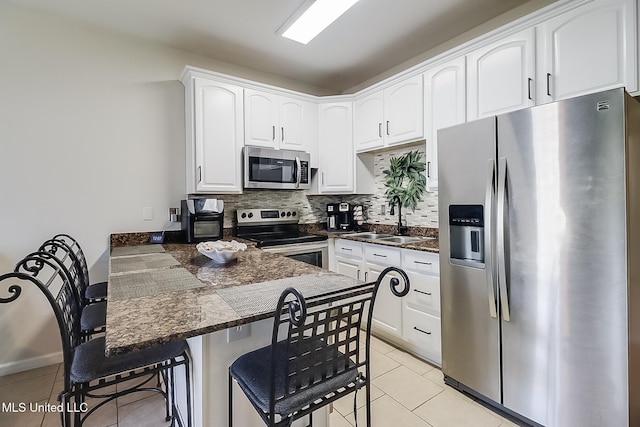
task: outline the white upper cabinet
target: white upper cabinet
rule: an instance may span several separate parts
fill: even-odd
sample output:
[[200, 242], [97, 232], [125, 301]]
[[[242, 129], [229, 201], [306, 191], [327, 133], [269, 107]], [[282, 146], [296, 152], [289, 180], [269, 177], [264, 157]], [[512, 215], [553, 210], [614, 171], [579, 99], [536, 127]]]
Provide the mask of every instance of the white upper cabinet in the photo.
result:
[[389, 145], [424, 138], [423, 95], [423, 83], [421, 74], [402, 81], [384, 90], [384, 120], [383, 129], [385, 141]]
[[317, 149], [318, 120], [317, 113], [317, 104], [311, 102], [246, 88], [244, 96], [245, 140], [246, 145], [260, 146], [269, 148], [298, 150], [316, 153]]
[[356, 151], [364, 151], [373, 149], [383, 147], [384, 143], [382, 130], [384, 109], [383, 108], [383, 92], [380, 91], [355, 101], [354, 106], [354, 134]]
[[241, 161], [243, 142], [243, 88], [198, 77], [194, 77], [184, 82], [186, 91], [187, 167], [187, 193], [242, 193]]
[[438, 188], [438, 168], [437, 155], [438, 151], [437, 134], [438, 129], [447, 127], [464, 122], [466, 115], [465, 66], [465, 57], [460, 57], [425, 71], [424, 78], [424, 103], [426, 148], [427, 176], [427, 189], [432, 192]]
[[354, 193], [354, 170], [355, 166], [353, 144], [353, 108], [351, 102], [338, 102], [336, 103], [319, 104], [319, 167], [317, 172], [319, 181], [318, 187], [319, 193], [325, 194], [338, 193]]
[[637, 72], [635, 14], [635, 0], [598, 0], [562, 14], [537, 26], [538, 63], [537, 68], [537, 103], [539, 104], [622, 86], [626, 86], [627, 91], [632, 92], [637, 90]]
[[472, 120], [523, 108], [533, 106], [534, 76], [535, 71], [534, 60], [534, 29], [530, 28], [479, 48], [467, 55], [468, 66], [467, 85], [467, 119]]
[[422, 77], [418, 75], [401, 81], [383, 90], [369, 95], [356, 101], [354, 114], [355, 134], [354, 139], [356, 151], [360, 152], [395, 144], [424, 138], [423, 95], [423, 86]]

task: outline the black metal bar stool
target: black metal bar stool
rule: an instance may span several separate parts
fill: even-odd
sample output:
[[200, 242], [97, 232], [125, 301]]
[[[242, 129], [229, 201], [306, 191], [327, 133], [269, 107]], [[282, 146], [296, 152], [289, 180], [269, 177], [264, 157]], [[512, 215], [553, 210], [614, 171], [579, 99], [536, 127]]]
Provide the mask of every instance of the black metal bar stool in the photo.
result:
[[66, 268], [80, 308], [80, 327], [83, 338], [88, 339], [97, 334], [105, 333], [106, 327], [106, 299], [95, 300], [91, 300], [85, 297], [88, 281], [88, 275], [83, 272], [83, 265], [78, 255], [78, 250], [81, 255], [81, 250], [78, 245], [70, 246], [62, 240], [56, 239], [49, 239], [42, 244], [38, 250], [50, 253]]
[[[25, 284], [30, 283], [39, 289], [48, 301], [56, 317], [62, 342], [64, 374], [64, 388], [57, 397], [66, 410], [61, 413], [61, 424], [66, 427], [82, 425], [90, 415], [105, 404], [121, 396], [140, 391], [152, 391], [162, 394], [166, 403], [166, 419], [174, 424], [184, 425], [177, 411], [175, 400], [175, 391], [173, 381], [173, 369], [179, 366], [184, 366], [187, 384], [187, 426], [191, 426], [191, 403], [188, 350], [187, 341], [176, 341], [133, 352], [106, 357], [104, 336], [83, 342], [80, 330], [80, 305], [70, 278], [70, 274], [66, 267], [58, 259], [48, 252], [37, 252], [29, 255], [19, 262], [13, 272], [0, 276], [0, 285], [10, 293], [9, 298], [0, 297], [0, 303], [10, 303], [18, 299]], [[105, 392], [104, 388], [133, 379], [139, 379], [135, 385], [114, 393]], [[97, 405], [84, 412], [68, 412], [71, 407], [83, 409], [86, 397], [102, 399]], [[149, 387], [148, 383], [158, 375], [163, 375], [164, 387]]]
[[[293, 288], [286, 288], [280, 296], [275, 314], [271, 345], [240, 356], [229, 368], [229, 427], [233, 426], [232, 401], [232, 389], [234, 379], [267, 426], [290, 426], [293, 421], [309, 415], [311, 425], [311, 412], [363, 387], [366, 387], [366, 408], [367, 426], [371, 426], [370, 397], [370, 329], [375, 298], [381, 281], [386, 274], [392, 271], [399, 273], [404, 282], [401, 290], [398, 278], [391, 278], [391, 290], [397, 297], [405, 296], [409, 290], [409, 279], [402, 269], [390, 267], [382, 271], [377, 281], [342, 290], [306, 298]], [[366, 334], [364, 350], [360, 338], [362, 333]], [[280, 338], [285, 331], [287, 338]]]

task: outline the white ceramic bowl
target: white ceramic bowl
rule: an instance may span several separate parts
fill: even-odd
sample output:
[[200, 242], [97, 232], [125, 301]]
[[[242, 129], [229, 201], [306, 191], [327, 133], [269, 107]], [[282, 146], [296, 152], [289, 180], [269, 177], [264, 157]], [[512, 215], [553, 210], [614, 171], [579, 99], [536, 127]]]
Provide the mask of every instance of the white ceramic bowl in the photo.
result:
[[246, 249], [246, 244], [240, 243], [234, 240], [230, 242], [220, 240], [213, 242], [201, 242], [196, 247], [199, 252], [218, 263], [222, 264], [226, 264], [237, 258], [238, 254]]

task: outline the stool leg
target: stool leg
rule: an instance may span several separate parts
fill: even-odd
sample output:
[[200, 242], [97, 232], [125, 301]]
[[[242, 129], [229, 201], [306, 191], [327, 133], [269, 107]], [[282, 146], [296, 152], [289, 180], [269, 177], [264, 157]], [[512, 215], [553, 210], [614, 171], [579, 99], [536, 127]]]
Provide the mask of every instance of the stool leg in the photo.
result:
[[185, 353], [184, 359], [185, 357], [185, 365], [184, 363], [186, 380], [187, 405], [187, 409], [188, 427], [192, 427], [192, 412], [191, 391], [190, 372], [189, 361], [188, 357]]

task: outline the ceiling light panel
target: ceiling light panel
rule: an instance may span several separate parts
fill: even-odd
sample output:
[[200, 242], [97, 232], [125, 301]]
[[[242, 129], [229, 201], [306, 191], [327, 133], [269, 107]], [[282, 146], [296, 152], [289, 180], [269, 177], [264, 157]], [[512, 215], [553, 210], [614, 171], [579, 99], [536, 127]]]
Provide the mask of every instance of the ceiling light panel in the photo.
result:
[[282, 36], [306, 45], [310, 41], [354, 5], [359, 0], [315, 0], [291, 25], [282, 34]]

